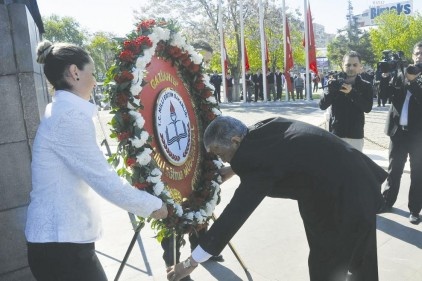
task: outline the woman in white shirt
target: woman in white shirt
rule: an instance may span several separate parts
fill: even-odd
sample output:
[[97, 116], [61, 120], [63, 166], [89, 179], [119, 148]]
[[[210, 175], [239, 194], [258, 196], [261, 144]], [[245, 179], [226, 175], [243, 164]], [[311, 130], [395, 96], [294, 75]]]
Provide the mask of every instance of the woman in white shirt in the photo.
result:
[[94, 242], [101, 237], [101, 220], [95, 199], [94, 192], [120, 207], [139, 216], [159, 219], [167, 217], [167, 207], [160, 199], [146, 192], [134, 189], [129, 183], [121, 179], [107, 162], [97, 144], [93, 119], [97, 109], [89, 101], [90, 95], [96, 84], [93, 61], [87, 52], [78, 46], [67, 44], [53, 44], [47, 40], [39, 44], [37, 50], [37, 62], [44, 64], [44, 73], [55, 90], [52, 103], [47, 106], [45, 115], [38, 129], [33, 148], [31, 201], [29, 205], [25, 232], [28, 243], [28, 259], [31, 270], [37, 280], [50, 281], [74, 280], [99, 281], [107, 280], [103, 269], [96, 255]]

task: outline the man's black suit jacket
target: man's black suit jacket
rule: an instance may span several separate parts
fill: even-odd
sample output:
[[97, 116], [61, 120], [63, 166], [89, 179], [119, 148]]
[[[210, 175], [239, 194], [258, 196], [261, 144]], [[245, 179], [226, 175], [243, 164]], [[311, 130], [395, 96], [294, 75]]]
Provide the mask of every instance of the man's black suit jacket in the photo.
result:
[[[240, 178], [240, 184], [230, 202], [199, 243], [207, 253], [218, 255], [260, 203], [266, 196], [298, 200], [301, 214], [306, 228], [315, 230], [325, 241], [314, 241], [328, 246], [333, 243], [334, 252], [341, 252], [337, 247], [347, 245], [350, 235], [355, 235], [354, 239], [371, 226], [375, 232], [375, 217], [382, 200], [380, 190], [387, 173], [366, 156], [336, 136], [320, 128], [302, 122], [280, 118], [263, 120], [248, 131], [230, 163], [233, 170]], [[351, 253], [358, 247], [353, 239], [349, 248]], [[317, 215], [324, 220], [320, 223], [315, 219]], [[335, 244], [331, 239], [337, 240]]]
[[393, 94], [392, 99], [392, 104], [390, 108], [388, 117], [386, 123], [385, 132], [389, 137], [394, 136], [398, 129], [400, 125], [400, 118], [405, 100], [407, 92], [409, 90], [412, 94], [409, 101], [408, 114], [408, 130], [410, 134], [417, 133], [422, 133], [422, 78], [420, 77], [415, 80], [409, 84], [403, 83], [404, 80], [402, 75], [400, 75], [397, 80], [395, 87], [392, 90]]

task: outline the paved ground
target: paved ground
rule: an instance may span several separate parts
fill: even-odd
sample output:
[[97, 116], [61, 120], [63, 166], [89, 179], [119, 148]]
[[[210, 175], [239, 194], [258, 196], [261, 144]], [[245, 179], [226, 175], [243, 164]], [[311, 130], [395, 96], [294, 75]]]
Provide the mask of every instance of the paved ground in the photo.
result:
[[[248, 270], [244, 270], [228, 247], [223, 252], [225, 260], [223, 263], [207, 262], [198, 267], [191, 276], [195, 281], [222, 280], [232, 281], [243, 280], [266, 281], [302, 281], [309, 280], [307, 269], [307, 256], [308, 248], [302, 222], [299, 215], [296, 201], [266, 198], [232, 240], [232, 244], [243, 261]], [[392, 213], [379, 215], [377, 219], [377, 229], [380, 281], [422, 281], [422, 223], [416, 226], [408, 223], [407, 196], [410, 179], [408, 171], [403, 175], [401, 192]], [[97, 244], [97, 252], [110, 280], [114, 280], [119, 267], [133, 235], [133, 230], [128, 213], [102, 200], [105, 235]], [[225, 104], [221, 106], [223, 114], [239, 118], [247, 124], [251, 124], [258, 120], [275, 116], [281, 116], [304, 121], [325, 128], [324, 112], [317, 107], [318, 100], [311, 101], [254, 103], [250, 104]], [[127, 264], [118, 280], [126, 281], [143, 280], [166, 280], [165, 267], [161, 257], [162, 253], [161, 246], [155, 241], [153, 231], [147, 226], [142, 231], [131, 253]], [[364, 152], [380, 165], [386, 167], [388, 163], [388, 139], [383, 132], [387, 107], [374, 107], [373, 111], [366, 115], [365, 140]], [[222, 201], [215, 212], [218, 216], [231, 197], [240, 181], [235, 177], [222, 185]], [[110, 117], [107, 112], [100, 112], [100, 118], [107, 133], [106, 124]], [[182, 259], [189, 255], [188, 247], [184, 247], [182, 255]], [[103, 138], [102, 131], [98, 130], [99, 139]]]

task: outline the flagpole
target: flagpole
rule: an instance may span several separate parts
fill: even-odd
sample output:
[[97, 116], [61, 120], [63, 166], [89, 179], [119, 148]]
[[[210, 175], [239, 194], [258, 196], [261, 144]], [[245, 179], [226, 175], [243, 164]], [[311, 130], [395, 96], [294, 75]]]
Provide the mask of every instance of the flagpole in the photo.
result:
[[245, 47], [244, 32], [244, 28], [243, 9], [243, 1], [241, 0], [239, 2], [240, 23], [241, 38], [241, 42], [242, 68], [242, 78], [243, 98], [243, 102], [246, 103], [247, 101], [246, 81], [246, 69], [245, 62], [246, 64], [245, 55]]
[[226, 79], [225, 70], [224, 55], [225, 49], [224, 51], [223, 33], [222, 14], [222, 1], [224, 0], [218, 0], [218, 20], [220, 40], [221, 63], [222, 75], [222, 80], [224, 95], [224, 101], [227, 102], [227, 98]]
[[309, 68], [309, 29], [308, 10], [308, 0], [304, 0], [304, 10], [305, 18], [304, 16], [305, 36], [305, 49], [306, 63], [306, 67], [305, 84], [305, 92], [306, 98], [309, 102], [310, 98], [310, 88], [309, 77], [310, 73]]
[[267, 99], [266, 74], [267, 73], [265, 60], [266, 52], [265, 40], [264, 29], [264, 18], [263, 5], [262, 0], [259, 0], [259, 8], [260, 28], [261, 48], [262, 71], [262, 75], [263, 79], [262, 78], [263, 88], [262, 86], [263, 92], [263, 98], [266, 103]]
[[[286, 23], [287, 21], [285, 7], [285, 0], [283, 0], [282, 3], [282, 8], [283, 26], [283, 37], [284, 55], [284, 69], [283, 76], [287, 69], [286, 70], [287, 63], [287, 40], [286, 35], [287, 37], [286, 30]], [[285, 99], [285, 101], [288, 101], [289, 97], [289, 93], [287, 87], [287, 82], [285, 78], [286, 92]]]

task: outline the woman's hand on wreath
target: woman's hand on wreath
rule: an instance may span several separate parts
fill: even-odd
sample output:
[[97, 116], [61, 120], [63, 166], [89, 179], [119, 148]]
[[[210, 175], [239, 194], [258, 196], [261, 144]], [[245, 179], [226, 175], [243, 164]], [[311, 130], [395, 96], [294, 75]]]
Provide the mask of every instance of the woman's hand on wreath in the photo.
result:
[[156, 219], [163, 219], [167, 217], [168, 215], [168, 213], [167, 204], [165, 204], [164, 201], [160, 209], [158, 209], [151, 213], [150, 217]]

